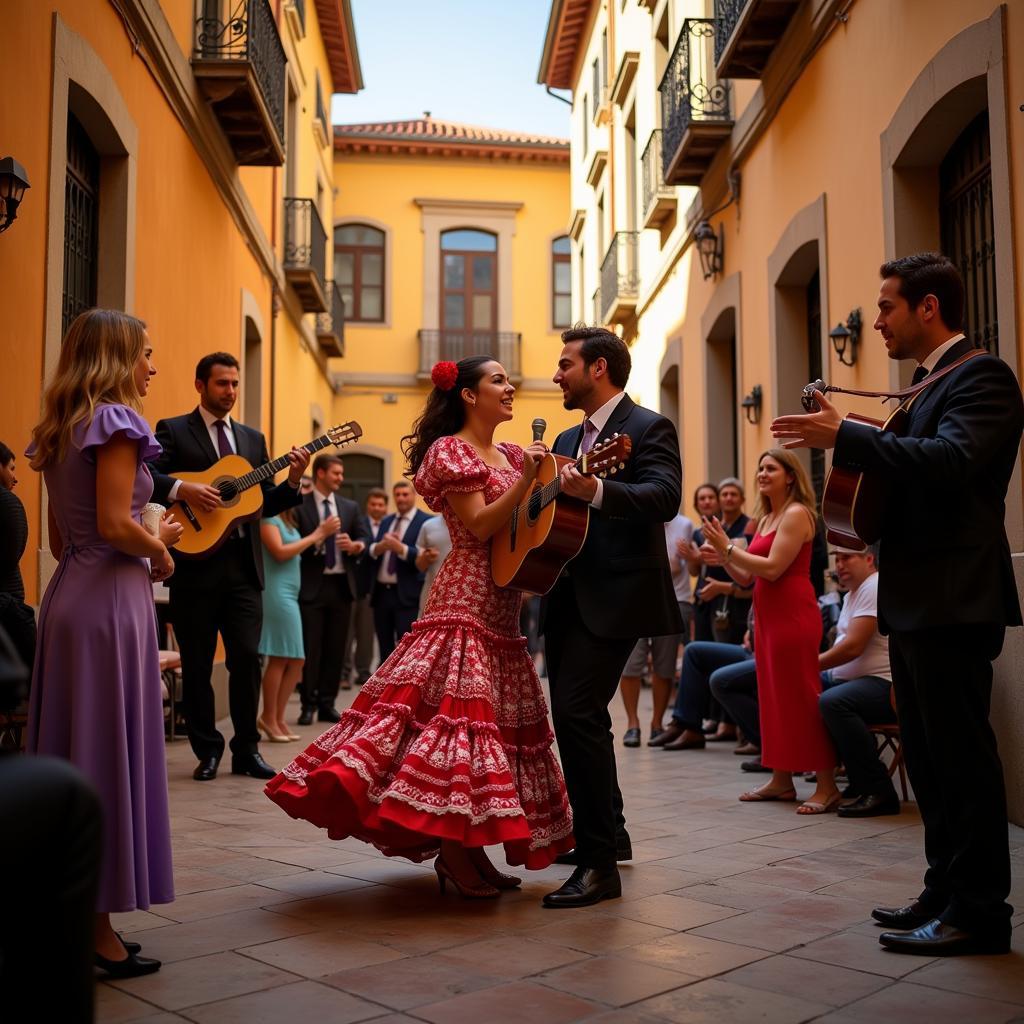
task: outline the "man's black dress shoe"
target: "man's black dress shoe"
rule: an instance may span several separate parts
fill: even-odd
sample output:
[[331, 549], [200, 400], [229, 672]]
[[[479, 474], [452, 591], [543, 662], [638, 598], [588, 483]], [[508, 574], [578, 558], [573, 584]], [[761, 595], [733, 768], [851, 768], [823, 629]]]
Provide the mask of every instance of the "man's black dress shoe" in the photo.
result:
[[983, 932], [968, 932], [935, 918], [915, 930], [904, 933], [882, 933], [878, 940], [884, 948], [895, 952], [926, 956], [943, 956], [985, 954], [1002, 954], [1010, 952], [1010, 930], [1008, 925], [1001, 933]]
[[276, 777], [277, 771], [268, 764], [257, 751], [251, 754], [233, 757], [231, 770], [234, 775], [246, 775], [254, 778], [268, 780]]
[[325, 707], [319, 709], [317, 713], [317, 718], [319, 722], [336, 723], [340, 721], [340, 714], [334, 707]]
[[105, 971], [110, 977], [119, 978], [127, 978], [140, 976], [153, 973], [160, 969], [162, 961], [130, 954], [123, 960], [109, 960], [97, 953], [95, 957], [96, 966]]
[[927, 910], [920, 902], [916, 901], [908, 906], [897, 908], [878, 907], [872, 910], [871, 915], [875, 921], [887, 927], [903, 930], [910, 930], [915, 929], [935, 919], [937, 915]]
[[605, 899], [617, 898], [621, 896], [621, 882], [618, 871], [615, 867], [608, 869], [598, 869], [578, 866], [567, 881], [558, 890], [543, 896], [543, 905], [548, 908], [573, 908], [591, 905]]
[[307, 726], [312, 724], [314, 720], [314, 710], [307, 708], [303, 708], [296, 723], [301, 726]]
[[215, 757], [208, 757], [201, 760], [193, 772], [193, 779], [199, 781], [209, 781], [216, 778], [218, 769], [219, 759]]
[[856, 818], [861, 818], [886, 815], [898, 815], [901, 811], [900, 801], [895, 794], [888, 795], [868, 794], [859, 797], [851, 803], [840, 806], [837, 812], [839, 817]]
[[[627, 833], [616, 834], [616, 862], [626, 862], [632, 859], [631, 839]], [[563, 854], [557, 855], [555, 859], [555, 864], [577, 866], [579, 862], [577, 851], [575, 849]]]

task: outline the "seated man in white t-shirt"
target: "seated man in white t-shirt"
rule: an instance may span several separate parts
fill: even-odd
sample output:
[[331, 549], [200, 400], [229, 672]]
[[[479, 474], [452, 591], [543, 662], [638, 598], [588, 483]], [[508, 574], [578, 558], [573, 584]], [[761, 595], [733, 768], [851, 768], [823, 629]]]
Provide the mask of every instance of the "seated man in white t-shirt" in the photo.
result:
[[833, 551], [839, 584], [847, 593], [838, 622], [835, 645], [819, 656], [823, 687], [819, 703], [825, 723], [837, 747], [840, 761], [846, 765], [850, 785], [847, 794], [852, 800], [841, 805], [837, 813], [843, 817], [867, 817], [900, 813], [900, 802], [886, 767], [879, 758], [874, 737], [868, 730], [868, 725], [895, 723], [896, 717], [890, 700], [891, 678], [887, 638], [879, 633], [877, 622], [877, 549], [872, 547], [861, 553], [840, 548]]

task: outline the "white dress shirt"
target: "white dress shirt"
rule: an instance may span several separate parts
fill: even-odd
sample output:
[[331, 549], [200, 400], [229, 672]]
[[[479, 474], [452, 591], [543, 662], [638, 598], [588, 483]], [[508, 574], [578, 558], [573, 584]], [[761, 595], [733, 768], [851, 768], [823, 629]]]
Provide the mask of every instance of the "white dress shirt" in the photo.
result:
[[[371, 545], [370, 553], [372, 557], [381, 556], [377, 576], [378, 582], [389, 584], [397, 584], [397, 577], [395, 573], [388, 570], [390, 551], [377, 542]], [[388, 532], [397, 535], [398, 539], [402, 540], [415, 513], [415, 508], [405, 513], [396, 513], [396, 518]], [[396, 559], [407, 560], [409, 552], [408, 545], [402, 544], [400, 552], [396, 553]]]
[[[339, 515], [335, 494], [322, 492], [318, 487], [314, 486], [312, 493], [315, 500], [319, 520], [322, 524], [327, 517]], [[344, 574], [346, 570], [343, 563], [343, 553], [340, 547], [336, 547], [335, 565], [331, 567], [324, 566], [323, 573], [331, 575]], [[319, 550], [323, 550], [324, 542], [317, 546]], [[328, 510], [325, 511], [324, 504], [325, 499], [328, 504]]]
[[938, 346], [926, 356], [919, 365], [925, 368], [928, 374], [934, 372], [936, 366], [939, 361], [948, 350], [960, 341], [964, 339], [965, 335], [960, 333]]
[[[600, 435], [615, 409], [624, 396], [625, 392], [619, 392], [588, 417], [591, 424], [596, 427], [595, 442]], [[603, 501], [603, 478], [595, 477], [597, 488], [596, 492], [590, 504], [595, 508], [600, 509]], [[576, 453], [577, 458], [581, 452], [578, 446]], [[582, 433], [581, 435], [580, 448], [582, 445]]]

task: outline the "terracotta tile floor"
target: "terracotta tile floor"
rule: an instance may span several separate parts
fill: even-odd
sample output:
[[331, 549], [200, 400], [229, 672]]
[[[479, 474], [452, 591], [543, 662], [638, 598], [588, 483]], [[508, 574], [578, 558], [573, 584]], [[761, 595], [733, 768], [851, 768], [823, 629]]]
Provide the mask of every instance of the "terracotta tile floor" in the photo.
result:
[[[683, 753], [617, 748], [618, 765], [636, 857], [622, 869], [623, 899], [576, 911], [545, 911], [539, 898], [569, 873], [563, 867], [527, 874], [522, 890], [479, 905], [439, 895], [431, 867], [387, 860], [354, 840], [334, 844], [307, 823], [293, 821], [264, 798], [261, 783], [225, 774], [209, 785], [191, 781], [193, 759], [186, 741], [167, 746], [178, 901], [120, 917], [115, 924], [166, 964], [154, 977], [98, 985], [98, 1019], [105, 1024], [192, 1022], [263, 1024], [322, 1022], [523, 1024], [697, 1022], [848, 1022], [905, 1019], [1000, 1022], [1024, 1019], [1024, 914], [1018, 913], [1013, 955], [947, 961], [883, 953], [868, 915], [873, 904], [914, 897], [923, 867], [920, 823], [912, 804], [899, 816], [857, 821], [796, 816], [793, 805], [740, 805], [736, 796], [749, 783], [727, 743]], [[301, 745], [263, 745], [266, 759], [280, 767]], [[1011, 827], [1015, 869], [1024, 862], [1024, 830]], [[1018, 872], [1011, 901], [1024, 905], [1024, 872]], [[318, 727], [298, 730], [311, 740]]]

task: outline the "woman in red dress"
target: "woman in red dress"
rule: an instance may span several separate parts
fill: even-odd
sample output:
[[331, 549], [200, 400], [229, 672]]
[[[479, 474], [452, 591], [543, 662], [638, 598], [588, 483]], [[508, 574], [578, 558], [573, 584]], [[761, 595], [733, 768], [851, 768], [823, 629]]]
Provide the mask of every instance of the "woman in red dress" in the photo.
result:
[[537, 442], [525, 450], [511, 443], [493, 444], [495, 426], [511, 419], [514, 390], [502, 366], [488, 356], [435, 365], [427, 406], [403, 445], [416, 488], [431, 509], [444, 515], [454, 546], [434, 580], [423, 615], [362, 689], [349, 710], [267, 785], [266, 794], [293, 817], [307, 819], [337, 840], [351, 835], [377, 846], [383, 853], [421, 861], [433, 857], [441, 889], [450, 880], [464, 898], [490, 898], [521, 883], [518, 878], [499, 873], [482, 848], [502, 842], [509, 863], [539, 870], [573, 847], [571, 815], [539, 679], [519, 628], [521, 593], [496, 587], [491, 579], [489, 540], [528, 493], [546, 447]]
[[746, 551], [732, 542], [716, 519], [704, 519], [705, 540], [722, 556], [726, 569], [739, 584], [746, 587], [754, 579], [754, 643], [762, 736], [762, 763], [772, 768], [772, 777], [765, 785], [740, 796], [740, 801], [797, 800], [792, 773], [814, 769], [818, 775], [815, 793], [798, 807], [799, 814], [821, 814], [836, 808], [841, 797], [835, 783], [835, 752], [819, 710], [818, 700], [821, 690], [818, 656], [822, 634], [821, 618], [809, 573], [812, 542], [816, 531], [815, 499], [806, 471], [796, 457], [786, 449], [774, 448], [762, 454], [758, 466], [758, 530]]

